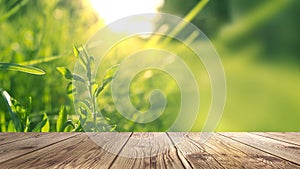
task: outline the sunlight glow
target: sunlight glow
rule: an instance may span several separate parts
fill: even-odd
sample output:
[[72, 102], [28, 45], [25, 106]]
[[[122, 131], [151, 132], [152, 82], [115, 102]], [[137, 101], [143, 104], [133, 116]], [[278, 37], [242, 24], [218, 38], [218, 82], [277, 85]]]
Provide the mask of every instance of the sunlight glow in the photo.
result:
[[[94, 9], [98, 14], [100, 18], [104, 20], [105, 24], [108, 24], [113, 22], [121, 18], [128, 16], [145, 13], [153, 13], [157, 12], [157, 9], [163, 5], [164, 0], [90, 0], [91, 4]], [[132, 26], [128, 28], [119, 28], [119, 30], [113, 30], [119, 32], [123, 30], [123, 31], [130, 32], [130, 31], [133, 27]], [[149, 24], [147, 25], [143, 25], [149, 27], [150, 30], [153, 29], [153, 25]]]

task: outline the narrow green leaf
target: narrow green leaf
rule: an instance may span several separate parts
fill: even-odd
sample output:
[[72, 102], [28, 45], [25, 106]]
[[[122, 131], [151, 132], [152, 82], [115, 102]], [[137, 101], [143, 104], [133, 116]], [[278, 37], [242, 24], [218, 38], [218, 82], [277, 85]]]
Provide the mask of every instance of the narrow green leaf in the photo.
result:
[[23, 130], [22, 126], [21, 121], [18, 116], [14, 109], [13, 105], [11, 101], [11, 96], [4, 90], [0, 88], [0, 92], [3, 98], [5, 104], [9, 112], [9, 114], [12, 120], [12, 122], [16, 130], [16, 131], [20, 132], [24, 131]]
[[81, 76], [74, 74], [72, 75], [74, 80], [77, 81], [79, 81], [85, 83], [85, 81]]
[[116, 129], [117, 125], [115, 124], [116, 125], [111, 125], [110, 131], [114, 131]]
[[117, 73], [119, 69], [119, 64], [115, 65], [109, 68], [106, 72], [103, 79], [102, 85], [95, 90], [94, 95], [96, 97], [100, 96], [99, 95], [104, 89], [113, 79]]
[[66, 128], [64, 130], [64, 132], [72, 132], [72, 131], [74, 128], [70, 125], [66, 126]]
[[98, 97], [99, 95], [104, 89], [113, 79], [113, 77], [112, 77], [105, 79], [100, 87], [96, 89], [95, 93], [94, 94], [95, 97]]
[[85, 123], [87, 120], [87, 110], [86, 110], [82, 107], [80, 107], [79, 109], [80, 117], [79, 115], [79, 120], [81, 124], [85, 124]]
[[29, 115], [31, 113], [32, 107], [32, 98], [30, 97], [29, 96], [28, 101], [26, 112], [26, 121], [25, 125], [24, 132], [28, 132], [30, 129], [30, 125], [31, 123]]
[[67, 112], [65, 107], [63, 106], [61, 106], [61, 108], [59, 112], [58, 118], [56, 122], [56, 129], [58, 132], [62, 132], [63, 130], [63, 126], [66, 121], [67, 117]]
[[89, 57], [89, 55], [87, 51], [83, 45], [81, 45], [82, 50], [85, 58], [86, 60], [90, 60], [88, 59]]
[[31, 124], [29, 116], [27, 116], [26, 123], [25, 127], [24, 132], [28, 132], [30, 129], [30, 122]]
[[32, 99], [30, 96], [28, 99], [27, 109], [26, 112], [26, 116], [30, 116], [29, 115], [32, 109]]
[[56, 60], [66, 57], [68, 57], [72, 54], [66, 54], [64, 55], [54, 56], [43, 58], [41, 58], [33, 60], [21, 62], [19, 62], [16, 64], [25, 65], [23, 66], [34, 65], [44, 63], [46, 63]]
[[12, 110], [16, 113], [21, 123], [23, 129], [25, 127], [27, 118], [27, 112], [26, 110], [16, 99], [12, 98], [11, 99], [12, 107], [11, 105]]
[[87, 67], [85, 62], [81, 56], [81, 53], [79, 59], [80, 57], [79, 62], [79, 64], [84, 68], [82, 69], [87, 70]]
[[75, 92], [76, 92], [76, 90], [73, 85], [72, 82], [69, 82], [66, 88], [66, 90], [67, 94], [71, 94]]
[[47, 119], [44, 119], [38, 123], [34, 128], [32, 131], [35, 132], [41, 132], [41, 130], [47, 122]]
[[7, 132], [16, 132], [16, 130], [12, 120], [10, 120], [8, 125]]
[[85, 122], [84, 121], [89, 119], [93, 117], [89, 115], [92, 115], [93, 114], [92, 109], [93, 108], [89, 106], [89, 103], [81, 101], [82, 102], [78, 102], [79, 107], [80, 119], [81, 117], [83, 121], [81, 122]]
[[75, 57], [78, 57], [80, 52], [79, 51], [77, 47], [75, 46], [77, 45], [73, 45], [73, 53]]
[[0, 70], [3, 69], [1, 70], [6, 70], [17, 71], [30, 74], [37, 75], [44, 75], [45, 73], [44, 71], [38, 68], [30, 66], [25, 66], [17, 64], [11, 63], [4, 63], [0, 62]]
[[78, 47], [74, 46], [76, 48], [72, 49], [77, 51], [74, 51], [74, 55], [76, 56], [76, 54], [79, 58], [79, 62], [86, 71], [87, 69], [87, 62], [88, 62], [85, 56], [82, 51], [83, 46], [80, 47], [80, 50]]
[[68, 68], [64, 67], [59, 67], [55, 68], [67, 79], [70, 80], [74, 77], [73, 76], [71, 72]]
[[66, 121], [62, 127], [64, 132], [68, 132], [72, 131], [75, 127], [71, 120], [68, 120], [67, 123]]
[[46, 121], [45, 125], [41, 128], [41, 132], [49, 132], [50, 130], [50, 124], [49, 119], [46, 113], [44, 113], [44, 115], [43, 120], [47, 120]]
[[84, 125], [86, 121], [91, 120], [92, 116], [91, 116], [93, 113], [91, 109], [92, 108], [90, 104], [87, 100], [83, 100], [85, 101], [81, 101], [77, 103], [79, 107], [78, 106], [78, 111], [80, 115], [79, 119], [81, 123], [82, 124]]
[[5, 112], [1, 111], [0, 112], [0, 124], [1, 132], [6, 132], [6, 125], [5, 116]]
[[81, 122], [79, 120], [78, 123], [76, 127], [73, 131], [76, 132], [83, 132], [84, 131], [81, 125]]
[[112, 66], [108, 69], [107, 68], [107, 72], [106, 70], [103, 80], [104, 82], [106, 79], [113, 78], [119, 69], [119, 66], [121, 65], [117, 64]]
[[87, 99], [84, 100], [78, 103], [80, 104], [77, 105], [81, 105], [80, 106], [85, 108], [86, 109], [90, 110], [91, 111], [92, 106], [91, 105]]
[[113, 77], [111, 77], [104, 79], [102, 86], [103, 85], [105, 88], [113, 79]]

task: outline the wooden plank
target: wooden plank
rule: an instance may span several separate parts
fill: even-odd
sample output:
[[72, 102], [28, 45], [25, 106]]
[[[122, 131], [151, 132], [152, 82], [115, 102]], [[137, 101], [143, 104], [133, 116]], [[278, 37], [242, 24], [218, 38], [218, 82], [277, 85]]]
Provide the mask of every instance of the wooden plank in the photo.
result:
[[[115, 160], [122, 149], [128, 141], [132, 133], [130, 132], [123, 133], [115, 132], [108, 132], [104, 133], [98, 133], [93, 139], [94, 143], [96, 140], [97, 144], [97, 148], [94, 148], [94, 152], [88, 151], [87, 154], [91, 153], [95, 154], [93, 155], [94, 157], [93, 162], [87, 162], [86, 164], [90, 163], [90, 168], [109, 168]], [[88, 168], [88, 167], [84, 165], [80, 167], [83, 168]], [[98, 146], [101, 145], [101, 147]]]
[[[33, 133], [32, 137], [0, 145], [0, 161], [0, 168], [104, 168], [203, 168], [300, 168], [298, 161], [299, 155], [299, 151], [298, 146], [293, 143], [288, 143], [285, 139], [290, 141], [298, 139], [295, 133], [281, 133], [276, 139], [267, 137], [260, 133], [214, 133], [210, 139], [204, 144], [199, 143], [200, 133], [124, 133], [110, 132], [108, 133], [86, 133], [91, 136], [88, 136], [84, 133], [52, 133], [37, 135]], [[7, 134], [1, 136], [14, 138]], [[12, 133], [19, 138], [23, 138]], [[279, 139], [283, 137], [283, 142]]]
[[299, 165], [300, 163], [300, 147], [293, 144], [288, 143], [260, 136], [249, 133], [240, 132], [238, 133], [220, 133], [220, 134], [232, 139], [240, 142], [252, 147], [268, 153], [274, 155], [292, 162]]
[[190, 165], [180, 157], [179, 150], [175, 147], [173, 142], [172, 141], [166, 133], [152, 133], [152, 137], [150, 140], [151, 155], [150, 160], [151, 164], [151, 168], [178, 168], [176, 169], [185, 168], [190, 168]]
[[[61, 141], [55, 144], [50, 145], [42, 149], [20, 156], [17, 158], [0, 163], [1, 168], [54, 168], [54, 167], [57, 163], [65, 161], [69, 157], [60, 155], [65, 153], [71, 151], [78, 148], [76, 148], [77, 144], [83, 141], [88, 138], [86, 135], [78, 134], [73, 137], [63, 141]], [[51, 133], [51, 137], [56, 137], [57, 133]], [[66, 136], [69, 134], [65, 132]]]
[[44, 134], [37, 136], [39, 137], [33, 137], [26, 139], [1, 145], [0, 148], [0, 162], [3, 162], [32, 152], [43, 148], [50, 145], [75, 136], [78, 133], [57, 133], [54, 135], [50, 134], [42, 135]]
[[149, 147], [150, 143], [149, 137], [150, 133], [133, 133], [126, 144], [123, 148], [119, 155], [111, 166], [111, 168], [120, 168], [122, 165], [122, 168], [150, 168], [150, 159], [148, 155], [150, 154], [150, 150], [146, 148]]
[[117, 157], [111, 168], [151, 168], [183, 168], [183, 167], [176, 153], [176, 151], [170, 140], [165, 133], [153, 133], [149, 132], [147, 133], [133, 133], [128, 142], [121, 151], [120, 156]]
[[228, 138], [218, 134], [214, 133], [212, 136], [205, 144], [208, 148], [207, 151], [213, 155], [225, 168], [243, 168], [241, 167], [248, 168], [300, 168], [292, 163], [284, 160], [280, 158], [253, 148], [241, 143]]
[[[86, 133], [81, 133], [67, 140], [57, 143], [26, 155], [0, 164], [0, 166], [23, 168], [29, 168], [33, 166], [36, 168], [87, 168], [91, 167], [96, 168], [108, 168], [111, 162], [112, 162], [116, 155], [108, 152], [95, 143], [94, 141], [99, 140], [98, 144], [102, 145], [107, 144], [114, 144], [115, 147], [122, 147], [123, 145], [120, 141], [125, 137], [129, 138], [129, 133], [114, 133], [109, 134], [111, 140], [108, 140], [107, 133], [89, 133], [89, 137]], [[55, 132], [51, 135], [55, 137]], [[93, 136], [93, 140], [89, 138]]]
[[180, 151], [182, 155], [188, 162], [193, 168], [223, 168], [215, 159], [211, 154], [206, 151], [205, 147], [202, 147], [205, 145], [201, 145], [190, 139], [189, 136], [194, 134], [196, 133], [176, 133], [170, 132], [168, 134], [175, 144], [175, 145]]
[[300, 146], [300, 133], [298, 132], [254, 132], [252, 133], [251, 131], [251, 134], [255, 134], [270, 138], [277, 140], [282, 141], [293, 144]]
[[25, 133], [17, 132], [13, 132], [1, 133], [0, 131], [0, 145], [6, 144], [17, 141], [22, 140], [33, 137], [37, 137], [41, 135], [47, 134], [49, 133]]

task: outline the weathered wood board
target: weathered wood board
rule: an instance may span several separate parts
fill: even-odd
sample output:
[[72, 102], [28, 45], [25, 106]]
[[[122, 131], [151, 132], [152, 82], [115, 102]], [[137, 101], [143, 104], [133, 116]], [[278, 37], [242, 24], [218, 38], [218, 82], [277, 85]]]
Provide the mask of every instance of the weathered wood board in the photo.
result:
[[256, 133], [236, 132], [212, 133], [211, 137], [204, 143], [199, 140], [201, 133], [178, 132], [160, 133], [152, 132], [128, 133], [109, 132], [111, 133], [0, 133], [0, 168], [74, 168], [120, 168], [124, 169], [129, 168], [181, 168], [300, 168], [300, 133], [283, 133], [269, 132], [265, 133], [261, 132]]

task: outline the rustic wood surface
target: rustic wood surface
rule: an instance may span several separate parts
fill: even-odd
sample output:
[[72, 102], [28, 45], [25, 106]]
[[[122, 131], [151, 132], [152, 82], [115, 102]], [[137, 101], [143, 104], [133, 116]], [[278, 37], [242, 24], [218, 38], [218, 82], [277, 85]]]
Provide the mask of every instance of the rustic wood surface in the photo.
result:
[[204, 143], [200, 142], [200, 135], [203, 133], [185, 133], [181, 132], [159, 133], [152, 132], [136, 133], [127, 132], [123, 133], [112, 132], [110, 133], [0, 133], [0, 169], [11, 168], [98, 168], [120, 168], [124, 169], [129, 168], [186, 168], [300, 168], [300, 133], [285, 133], [271, 132], [249, 133], [243, 132], [239, 133], [235, 132], [216, 133], [212, 133], [211, 137]]

